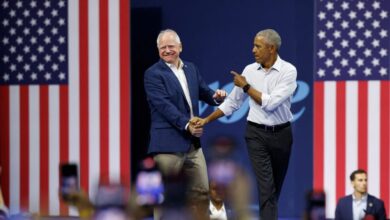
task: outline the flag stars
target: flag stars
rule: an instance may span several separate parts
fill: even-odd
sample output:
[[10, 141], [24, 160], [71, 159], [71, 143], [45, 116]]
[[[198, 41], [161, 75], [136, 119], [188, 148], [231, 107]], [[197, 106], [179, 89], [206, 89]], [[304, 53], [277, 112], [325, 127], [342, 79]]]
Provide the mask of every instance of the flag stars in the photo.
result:
[[45, 59], [46, 62], [50, 62], [51, 60], [51, 56], [47, 54], [46, 54], [44, 59]]
[[16, 60], [20, 63], [23, 62], [23, 56], [22, 55], [18, 55]]
[[387, 30], [382, 29], [379, 34], [380, 34], [381, 37], [384, 38], [388, 36], [387, 34]]
[[58, 11], [56, 10], [52, 10], [51, 15], [54, 17], [58, 16]]
[[4, 19], [2, 23], [4, 27], [8, 26], [9, 24], [9, 20], [5, 19]]
[[18, 1], [16, 4], [17, 7], [19, 8], [23, 7], [23, 5], [22, 1]]
[[349, 16], [351, 20], [355, 19], [357, 16], [355, 11], [349, 11], [351, 12], [347, 15]]
[[47, 9], [48, 8], [51, 6], [50, 1], [45, 1], [44, 5]]
[[332, 72], [335, 77], [337, 77], [341, 75], [340, 73], [340, 69], [337, 69], [337, 68], [332, 71], [334, 72]]
[[356, 25], [359, 29], [364, 28], [364, 21], [358, 20], [358, 23], [357, 21]]
[[30, 33], [30, 29], [29, 28], [25, 28], [23, 31], [23, 32], [25, 35], [29, 35]]
[[318, 34], [318, 36], [320, 39], [324, 39], [326, 37], [326, 33], [324, 31], [320, 31]]
[[42, 46], [38, 46], [38, 48], [37, 49], [39, 53], [43, 53], [44, 51], [44, 47]]
[[333, 51], [333, 55], [335, 58], [340, 57], [341, 53], [340, 54], [340, 50], [336, 49]]
[[28, 10], [24, 10], [23, 15], [25, 16], [23, 17], [27, 17], [30, 16], [30, 12]]
[[343, 58], [340, 63], [343, 67], [348, 66], [348, 60], [344, 58]]
[[58, 4], [60, 8], [64, 7], [65, 6], [65, 2], [64, 1], [60, 1]]
[[372, 51], [369, 49], [365, 49], [364, 52], [363, 52], [366, 57], [368, 57], [372, 55]]
[[5, 55], [4, 57], [3, 55], [3, 61], [4, 63], [8, 63], [9, 61], [9, 57]]
[[5, 37], [4, 37], [2, 41], [4, 45], [10, 44], [9, 43], [9, 39]]
[[30, 77], [32, 77], [30, 78], [34, 81], [37, 80], [37, 73], [33, 72]]
[[334, 12], [333, 16], [335, 19], [336, 20], [340, 19], [341, 17], [341, 13], [337, 11], [335, 11], [335, 14]]
[[36, 19], [31, 19], [30, 21], [30, 25], [33, 26], [35, 26], [37, 23]]
[[45, 25], [48, 26], [51, 24], [51, 20], [48, 18], [46, 18], [44, 22]]
[[36, 55], [32, 55], [30, 58], [30, 59], [33, 63], [37, 61], [37, 56]]
[[349, 3], [347, 2], [343, 2], [341, 5], [342, 9], [345, 10], [349, 9]]
[[17, 71], [16, 70], [16, 65], [15, 64], [11, 64], [10, 67], [11, 72]]
[[371, 18], [372, 18], [372, 12], [368, 11], [367, 10], [364, 14], [364, 16], [366, 19], [367, 20]]
[[382, 56], [380, 57], [383, 57], [387, 56], [387, 49], [381, 48], [380, 52], [378, 53]]
[[61, 72], [59, 75], [60, 80], [64, 80], [65, 78], [65, 73]]
[[380, 75], [383, 76], [388, 75], [387, 69], [383, 67], [379, 70]]
[[51, 49], [51, 50], [53, 53], [57, 53], [58, 51], [58, 47], [57, 46], [53, 46]]
[[20, 81], [22, 81], [24, 76], [23, 75], [22, 73], [18, 73], [17, 75], [17, 79]]
[[44, 40], [45, 43], [47, 44], [51, 43], [51, 38], [47, 36], [46, 36]]
[[58, 58], [60, 62], [64, 62], [65, 60], [65, 55], [62, 54], [58, 56], [60, 57]]
[[329, 40], [326, 40], [328, 41], [324, 44], [328, 47], [326, 48], [329, 48], [333, 47], [333, 41]]
[[325, 63], [326, 66], [329, 67], [333, 66], [333, 60], [329, 59], [327, 59]]
[[374, 29], [381, 27], [380, 26], [380, 22], [376, 20], [374, 20], [371, 25], [372, 25]]
[[363, 72], [366, 76], [370, 76], [372, 73], [371, 74], [371, 69], [367, 68], [365, 68]]
[[357, 40], [356, 44], [358, 48], [364, 47], [364, 41], [360, 39], [358, 40]]
[[371, 42], [371, 43], [374, 48], [379, 47], [379, 40], [375, 39]]
[[371, 62], [374, 67], [378, 66], [380, 64], [379, 59], [375, 58], [371, 61]]
[[16, 34], [16, 30], [13, 28], [11, 28], [9, 32], [11, 36], [12, 35], [15, 35]]
[[44, 11], [42, 10], [38, 10], [37, 14], [40, 18], [41, 17], [44, 15]]
[[17, 37], [16, 41], [18, 45], [19, 43], [19, 45], [23, 43], [23, 38], [19, 37]]
[[328, 2], [325, 7], [329, 10], [332, 10], [334, 8], [334, 4], [332, 2]]
[[61, 44], [65, 43], [65, 37], [61, 36], [58, 38], [58, 42]]
[[37, 42], [37, 38], [36, 37], [32, 37], [30, 40], [31, 44], [36, 44]]
[[58, 71], [58, 67], [59, 69], [58, 64], [53, 64], [51, 67], [52, 70], [54, 71]]
[[351, 67], [348, 71], [348, 73], [351, 77], [356, 75], [356, 69], [352, 68]]
[[60, 26], [61, 26], [65, 25], [65, 20], [63, 19], [59, 19], [58, 22]]
[[52, 28], [51, 33], [54, 35], [58, 34], [58, 29], [56, 28]]
[[364, 33], [364, 35], [367, 39], [368, 38], [372, 37], [372, 32], [370, 30], [366, 30]]
[[323, 69], [319, 69], [317, 72], [318, 76], [320, 77], [324, 77], [325, 75], [325, 71]]
[[29, 64], [25, 64], [23, 68], [24, 68], [25, 72], [26, 72], [30, 70], [30, 65]]
[[47, 72], [44, 76], [47, 81], [51, 79], [51, 74]]
[[337, 30], [335, 31], [334, 31], [333, 35], [335, 39], [337, 39], [341, 37], [341, 32]]
[[374, 4], [373, 2], [372, 6], [374, 9], [379, 9], [380, 7], [380, 2], [376, 1], [374, 1]]
[[8, 1], [4, 1], [2, 4], [2, 6], [4, 9], [9, 7], [9, 2]]
[[21, 19], [17, 19], [16, 23], [18, 27], [19, 26], [22, 26], [23, 24], [23, 20]]
[[16, 13], [14, 10], [11, 10], [9, 13], [9, 14], [11, 17], [15, 17]]
[[29, 53], [30, 51], [30, 47], [29, 46], [25, 46], [23, 49], [23, 50], [25, 53]]
[[383, 10], [380, 12], [380, 16], [383, 20], [384, 19], [388, 17], [388, 12]]
[[325, 51], [323, 50], [319, 50], [317, 54], [317, 55], [321, 58], [325, 57]]
[[329, 21], [328, 21], [325, 26], [328, 28], [326, 29], [331, 29], [335, 26], [333, 26], [333, 22]]
[[364, 9], [364, 7], [365, 7], [363, 2], [359, 1], [357, 5], [357, 8], [360, 10]]
[[320, 20], [324, 20], [326, 17], [326, 13], [321, 11], [320, 13], [319, 11], [318, 17]]
[[16, 52], [16, 48], [13, 46], [11, 46], [9, 50], [12, 54]]
[[349, 42], [347, 40], [343, 39], [341, 43], [340, 43], [343, 48], [345, 48], [349, 46]]
[[41, 71], [45, 70], [44, 69], [44, 65], [40, 63], [38, 66], [38, 70]]
[[30, 3], [30, 7], [33, 8], [35, 8], [37, 5], [36, 1], [31, 1]]
[[350, 38], [355, 38], [356, 36], [356, 31], [352, 30], [350, 30], [348, 34]]
[[345, 29], [349, 27], [349, 22], [344, 20], [343, 20], [341, 24], [341, 26], [344, 30]]
[[5, 81], [9, 81], [9, 74], [5, 73], [3, 76], [3, 80]]
[[42, 35], [44, 32], [43, 28], [38, 28], [37, 33], [40, 35]]
[[356, 61], [356, 63], [359, 67], [364, 65], [364, 60], [360, 58]]

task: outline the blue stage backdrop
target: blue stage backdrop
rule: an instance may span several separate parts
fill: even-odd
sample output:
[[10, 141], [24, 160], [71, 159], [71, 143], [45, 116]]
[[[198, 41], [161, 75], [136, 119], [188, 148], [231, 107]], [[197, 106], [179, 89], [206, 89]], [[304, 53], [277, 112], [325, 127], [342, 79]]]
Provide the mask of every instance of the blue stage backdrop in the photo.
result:
[[[281, 217], [301, 217], [305, 207], [305, 193], [312, 188], [313, 171], [312, 166], [313, 154], [312, 145], [313, 139], [312, 110], [313, 54], [313, 12], [314, 2], [310, 0], [276, 0], [272, 1], [250, 0], [229, 0], [213, 1], [199, 0], [190, 2], [177, 0], [165, 1], [155, 1], [133, 0], [132, 7], [140, 8], [155, 7], [161, 8], [162, 16], [161, 21], [163, 29], [171, 28], [177, 31], [181, 38], [183, 45], [182, 59], [196, 63], [206, 82], [214, 88], [224, 88], [229, 91], [232, 87], [232, 76], [229, 72], [234, 70], [240, 73], [247, 64], [254, 62], [252, 54], [253, 40], [256, 33], [261, 29], [272, 28], [278, 31], [283, 39], [279, 56], [295, 65], [298, 71], [298, 87], [294, 95], [292, 110], [294, 114], [294, 144], [288, 172], [280, 200], [280, 208], [279, 213]], [[245, 124], [248, 108], [247, 102], [239, 111], [229, 118], [223, 118], [208, 125], [202, 139], [203, 146], [207, 157], [209, 157], [208, 148], [212, 139], [220, 135], [228, 135], [238, 142], [234, 158], [251, 172], [244, 139]], [[212, 107], [203, 104], [200, 111], [203, 117], [214, 111]], [[254, 202], [256, 198], [256, 189], [253, 187]]]

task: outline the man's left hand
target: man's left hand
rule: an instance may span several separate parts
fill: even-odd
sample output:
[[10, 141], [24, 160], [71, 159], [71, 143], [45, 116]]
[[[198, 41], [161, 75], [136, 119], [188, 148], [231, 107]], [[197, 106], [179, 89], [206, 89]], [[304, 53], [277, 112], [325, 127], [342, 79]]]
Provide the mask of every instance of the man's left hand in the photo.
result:
[[222, 102], [226, 97], [227, 96], [227, 92], [224, 90], [217, 89], [213, 96], [213, 99], [217, 101], [218, 102]]
[[245, 86], [247, 83], [246, 78], [238, 73], [234, 71], [229, 72], [233, 75], [234, 75], [234, 82], [235, 86], [237, 86], [241, 88]]

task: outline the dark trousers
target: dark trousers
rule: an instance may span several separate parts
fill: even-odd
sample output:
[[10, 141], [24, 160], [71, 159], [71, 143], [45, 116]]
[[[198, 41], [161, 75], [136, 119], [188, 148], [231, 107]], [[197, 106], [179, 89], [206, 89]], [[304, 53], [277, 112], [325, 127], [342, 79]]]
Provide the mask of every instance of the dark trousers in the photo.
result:
[[286, 127], [278, 131], [266, 131], [252, 123], [248, 123], [245, 137], [249, 156], [256, 178], [259, 197], [260, 219], [265, 220], [277, 220], [278, 212], [278, 201], [282, 186], [288, 167], [292, 143], [293, 142], [291, 126]]

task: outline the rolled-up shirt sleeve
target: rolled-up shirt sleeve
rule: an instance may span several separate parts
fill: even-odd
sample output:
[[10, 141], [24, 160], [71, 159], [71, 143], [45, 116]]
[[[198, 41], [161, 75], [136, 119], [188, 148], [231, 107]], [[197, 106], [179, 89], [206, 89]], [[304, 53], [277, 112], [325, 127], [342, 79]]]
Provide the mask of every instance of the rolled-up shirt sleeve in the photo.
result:
[[240, 108], [246, 95], [240, 87], [234, 86], [234, 87], [231, 92], [226, 98], [224, 102], [218, 107], [224, 114], [224, 115], [228, 116], [232, 114], [232, 113]]

